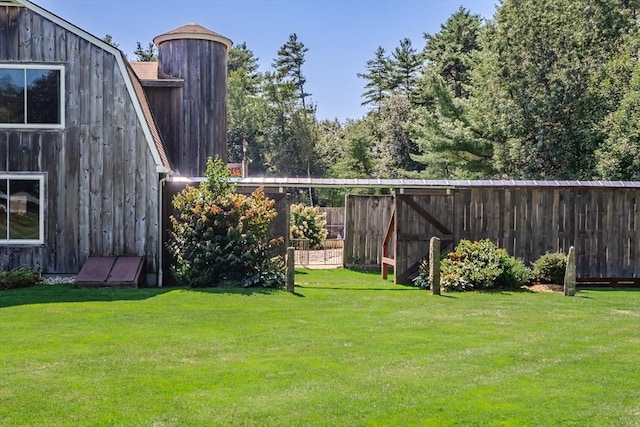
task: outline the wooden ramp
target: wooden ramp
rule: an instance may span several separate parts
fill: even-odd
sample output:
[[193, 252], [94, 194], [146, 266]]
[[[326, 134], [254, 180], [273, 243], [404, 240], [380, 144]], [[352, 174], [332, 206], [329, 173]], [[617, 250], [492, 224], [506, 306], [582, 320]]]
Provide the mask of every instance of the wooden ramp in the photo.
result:
[[75, 287], [88, 288], [97, 288], [101, 287], [118, 288], [138, 288], [143, 284], [142, 281], [144, 265], [144, 257], [89, 257], [76, 278]]

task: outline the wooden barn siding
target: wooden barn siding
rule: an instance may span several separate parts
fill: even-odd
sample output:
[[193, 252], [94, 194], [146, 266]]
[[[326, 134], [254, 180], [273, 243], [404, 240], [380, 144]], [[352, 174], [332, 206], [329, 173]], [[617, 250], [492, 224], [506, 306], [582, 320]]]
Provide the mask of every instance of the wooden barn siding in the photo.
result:
[[182, 87], [171, 87], [145, 86], [144, 91], [152, 111], [167, 151], [168, 158], [172, 160], [181, 158], [181, 144], [183, 132], [182, 125], [182, 116], [183, 110], [182, 91]]
[[[184, 79], [182, 114], [183, 120], [181, 125], [183, 133], [180, 139], [172, 142], [182, 141], [180, 147], [173, 146], [171, 151], [178, 151], [180, 155], [172, 158], [181, 174], [185, 176], [204, 176], [207, 157], [219, 156], [226, 162], [226, 139], [227, 135], [226, 114], [226, 83], [227, 55], [224, 45], [215, 42], [198, 40], [170, 40], [159, 45], [159, 74]], [[209, 100], [203, 103], [202, 99]]]
[[393, 209], [393, 196], [346, 195], [345, 204], [345, 227], [343, 265], [361, 264], [367, 266], [381, 265], [382, 243]]
[[[521, 258], [528, 264], [546, 252], [567, 251], [571, 245], [575, 246], [577, 255], [577, 272], [579, 277], [640, 277], [640, 233], [637, 226], [640, 222], [640, 189], [606, 188], [560, 188], [525, 187], [519, 188], [475, 187], [452, 189], [452, 207], [446, 206], [447, 198], [415, 195], [413, 199], [440, 220], [450, 214], [451, 221], [443, 224], [453, 227], [455, 245], [462, 239], [474, 240], [489, 239], [515, 256]], [[398, 240], [408, 240], [405, 245], [398, 244], [400, 253], [396, 253], [397, 270], [400, 271], [419, 259], [426, 246], [426, 239], [439, 234], [400, 201], [397, 216]], [[365, 201], [353, 198], [348, 205], [346, 222], [348, 231], [345, 241], [345, 259], [352, 255], [354, 241], [378, 238], [375, 231], [368, 237], [370, 224], [383, 221], [381, 217], [375, 220], [366, 217], [379, 215], [374, 210], [366, 211]]]
[[132, 103], [114, 57], [108, 53], [25, 8], [0, 8], [0, 61], [65, 64], [66, 106], [66, 128], [62, 130], [16, 130], [0, 129], [0, 172], [42, 172], [46, 175], [45, 191], [47, 202], [45, 209], [45, 243], [42, 247], [24, 246], [0, 246], [2, 257], [0, 268], [11, 268], [23, 265], [48, 273], [77, 273], [89, 255], [145, 255], [147, 272], [157, 272], [158, 234], [158, 178], [153, 160]]

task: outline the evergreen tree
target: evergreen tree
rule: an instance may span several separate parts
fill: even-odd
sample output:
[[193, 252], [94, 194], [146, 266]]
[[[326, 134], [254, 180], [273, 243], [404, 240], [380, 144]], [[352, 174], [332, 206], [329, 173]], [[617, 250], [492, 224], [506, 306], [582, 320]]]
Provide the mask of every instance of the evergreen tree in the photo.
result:
[[[230, 162], [240, 162], [245, 154], [243, 149], [247, 150], [246, 155], [252, 161], [250, 173], [253, 175], [265, 173], [264, 146], [263, 130], [265, 126], [266, 107], [266, 100], [260, 93], [263, 82], [263, 76], [257, 71], [258, 63], [252, 51], [247, 48], [245, 42], [229, 50], [229, 72], [227, 84], [227, 108], [228, 134], [227, 138], [228, 150], [228, 157]], [[244, 140], [248, 142], [247, 146], [243, 147]]]
[[119, 44], [114, 41], [112, 36], [110, 34], [106, 34], [102, 39], [103, 41], [112, 46], [119, 49]]
[[392, 71], [391, 63], [389, 59], [386, 55], [385, 49], [379, 46], [375, 52], [375, 58], [366, 62], [366, 66], [367, 72], [356, 75], [366, 80], [365, 91], [362, 96], [364, 100], [361, 105], [371, 105], [378, 113], [380, 110], [380, 104], [389, 94], [393, 86]]
[[408, 177], [412, 171], [416, 171], [422, 168], [420, 164], [413, 160], [412, 156], [418, 153], [416, 144], [407, 130], [407, 123], [411, 120], [412, 108], [407, 95], [401, 92], [395, 92], [382, 102], [380, 113], [372, 118], [376, 124], [374, 148], [374, 152], [377, 158], [375, 176], [382, 178], [397, 178]]
[[410, 39], [405, 38], [400, 41], [400, 45], [394, 49], [390, 63], [391, 67], [392, 81], [391, 89], [397, 89], [407, 93], [413, 89], [418, 72], [421, 67], [421, 58], [416, 49], [412, 46]]
[[595, 152], [606, 137], [599, 126], [608, 113], [589, 84], [608, 62], [619, 54], [633, 28], [637, 25], [630, 10], [618, 0], [505, 0], [497, 12], [488, 47], [496, 57], [490, 61], [494, 69], [486, 74], [486, 84], [492, 86], [489, 116], [499, 118], [497, 124], [503, 137], [495, 147], [496, 168], [506, 176], [550, 179], [557, 178], [590, 179], [597, 175]]
[[288, 81], [294, 84], [297, 89], [299, 98], [302, 104], [303, 108], [306, 108], [306, 98], [311, 95], [304, 90], [304, 86], [306, 83], [306, 78], [302, 71], [302, 67], [305, 61], [305, 55], [308, 51], [304, 44], [298, 40], [297, 35], [294, 33], [289, 36], [288, 41], [277, 51], [278, 56], [274, 62], [273, 67], [276, 71], [280, 79]]
[[241, 68], [244, 69], [247, 74], [251, 76], [258, 76], [258, 64], [259, 58], [255, 57], [254, 52], [247, 47], [246, 42], [242, 42], [242, 43], [235, 45], [229, 50], [228, 55], [227, 68], [229, 73], [236, 71]]
[[483, 120], [479, 99], [471, 96], [473, 91], [473, 73], [481, 47], [479, 36], [482, 28], [479, 16], [473, 15], [461, 7], [441, 27], [440, 32], [433, 35], [424, 34], [427, 41], [423, 54], [427, 61], [426, 69], [411, 94], [411, 99], [415, 107], [412, 121], [407, 124], [422, 153], [414, 158], [425, 165], [425, 170], [422, 175], [431, 178], [480, 178], [492, 174], [492, 163], [493, 147]]
[[457, 11], [441, 26], [440, 32], [433, 35], [425, 34], [426, 45], [424, 51], [424, 56], [428, 62], [429, 67], [436, 73], [440, 75], [451, 88], [455, 98], [468, 97], [468, 87], [471, 82], [471, 70], [473, 66], [473, 53], [480, 49], [479, 35], [481, 27], [481, 19], [479, 15], [472, 14], [462, 7]]
[[147, 48], [143, 48], [140, 42], [137, 42], [136, 47], [134, 54], [139, 62], [153, 62], [157, 61], [157, 50], [153, 42], [149, 42]]

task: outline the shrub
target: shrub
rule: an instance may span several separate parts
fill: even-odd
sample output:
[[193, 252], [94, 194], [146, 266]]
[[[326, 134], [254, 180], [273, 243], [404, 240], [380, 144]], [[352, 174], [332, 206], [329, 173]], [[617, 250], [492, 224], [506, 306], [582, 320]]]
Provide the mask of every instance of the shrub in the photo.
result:
[[547, 253], [541, 256], [532, 263], [534, 279], [542, 283], [548, 283], [561, 284], [564, 282], [564, 278], [566, 267], [566, 255], [561, 252], [556, 253]]
[[304, 206], [303, 204], [291, 204], [290, 227], [291, 239], [309, 239], [309, 247], [313, 249], [321, 247], [322, 243], [326, 238], [328, 233], [326, 227], [326, 213], [320, 213], [317, 207]]
[[173, 198], [173, 205], [179, 213], [178, 217], [170, 217], [172, 227], [168, 249], [175, 258], [175, 264], [171, 269], [180, 282], [193, 287], [224, 285], [261, 286], [270, 287], [284, 285], [284, 267], [271, 259], [273, 246], [282, 243], [282, 238], [269, 240], [268, 227], [277, 214], [274, 207], [275, 202], [264, 195], [262, 187], [255, 191], [249, 196], [235, 193], [235, 188], [230, 182], [230, 171], [217, 156], [215, 160], [209, 159], [205, 173], [207, 180], [198, 187], [188, 187]]
[[473, 287], [470, 282], [465, 279], [465, 278], [453, 273], [449, 273], [441, 276], [441, 285], [445, 290], [450, 292], [455, 291], [462, 292], [466, 291], [473, 290]]
[[418, 267], [418, 276], [412, 280], [414, 286], [425, 289], [430, 289], [431, 285], [429, 278], [430, 269], [429, 262], [428, 258], [423, 258], [420, 263]]
[[21, 288], [30, 287], [42, 281], [42, 277], [39, 273], [33, 272], [30, 268], [24, 267], [20, 267], [10, 271], [0, 271], [0, 290], [14, 289]]
[[497, 247], [489, 240], [484, 240], [473, 242], [466, 240], [461, 240], [454, 252], [449, 253], [447, 257], [441, 264], [441, 285], [446, 290], [461, 290], [501, 288], [518, 288], [528, 281], [530, 275], [530, 271], [521, 260], [509, 256], [505, 250]]

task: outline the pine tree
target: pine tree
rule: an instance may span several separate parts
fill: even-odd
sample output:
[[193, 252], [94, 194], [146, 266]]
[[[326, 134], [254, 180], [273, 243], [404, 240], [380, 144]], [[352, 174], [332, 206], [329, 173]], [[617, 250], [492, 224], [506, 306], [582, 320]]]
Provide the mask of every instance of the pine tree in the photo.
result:
[[274, 62], [272, 66], [276, 71], [280, 79], [293, 83], [297, 89], [299, 98], [302, 104], [303, 108], [306, 108], [306, 98], [311, 95], [304, 90], [304, 86], [306, 83], [306, 78], [302, 71], [302, 67], [305, 61], [305, 55], [308, 51], [304, 44], [298, 40], [297, 35], [294, 33], [289, 36], [288, 40], [277, 52], [278, 57]]
[[415, 48], [413, 47], [410, 39], [405, 38], [400, 41], [400, 45], [394, 49], [390, 63], [392, 71], [392, 89], [397, 89], [407, 93], [413, 89], [418, 72], [421, 66], [421, 59]]
[[366, 62], [366, 66], [367, 72], [358, 74], [357, 76], [366, 80], [365, 91], [361, 96], [365, 99], [360, 105], [371, 105], [378, 113], [380, 110], [380, 104], [389, 94], [393, 86], [392, 79], [392, 69], [391, 64], [384, 48], [380, 45], [375, 52], [375, 58]]
[[157, 61], [157, 50], [153, 42], [149, 42], [147, 48], [142, 48], [141, 42], [137, 42], [136, 48], [134, 54], [139, 62], [153, 62]]

